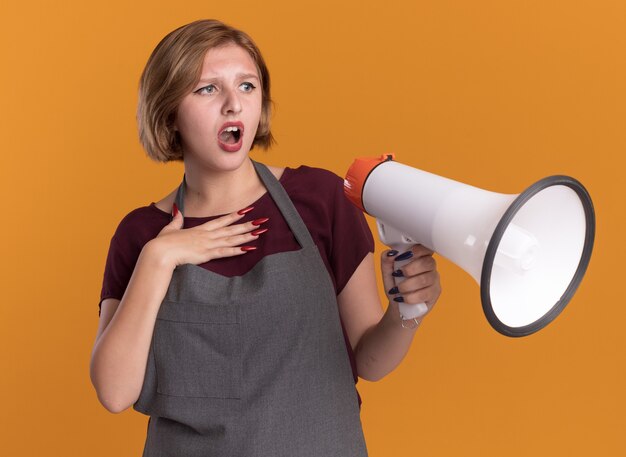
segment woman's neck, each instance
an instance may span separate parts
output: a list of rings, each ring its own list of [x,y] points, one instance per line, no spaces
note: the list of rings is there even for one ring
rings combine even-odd
[[[224,214],[239,210],[261,197],[266,191],[256,172],[252,161],[248,158],[238,169],[230,171],[211,172],[185,164],[185,179],[186,183],[185,202],[185,214],[191,217],[203,217]]]

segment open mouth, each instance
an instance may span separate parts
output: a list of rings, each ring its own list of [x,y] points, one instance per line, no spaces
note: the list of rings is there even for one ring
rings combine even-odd
[[[227,144],[234,144],[238,143],[241,137],[241,131],[239,127],[235,126],[229,126],[220,132],[219,139],[222,143]]]

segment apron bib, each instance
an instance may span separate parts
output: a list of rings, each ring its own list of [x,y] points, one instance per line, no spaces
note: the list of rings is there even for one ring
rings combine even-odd
[[[359,412],[356,389],[341,327],[335,291],[330,277],[312,237],[281,184],[263,164],[253,161],[256,171],[302,249],[265,256],[243,276],[226,277],[192,264],[177,265],[156,319],[142,391],[133,409],[150,416],[143,457],[281,457],[365,457],[367,453]],[[185,177],[176,195],[176,204],[184,215]]]

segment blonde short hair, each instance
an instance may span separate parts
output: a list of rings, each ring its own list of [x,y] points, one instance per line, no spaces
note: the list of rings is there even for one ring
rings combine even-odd
[[[251,147],[258,146],[267,150],[275,141],[270,129],[271,108],[272,102],[270,94],[270,75],[260,51],[251,38],[245,33],[219,21],[210,19],[196,21],[178,28],[171,32],[162,39],[151,54],[140,78],[137,117],[140,141],[150,158],[158,162],[183,161],[183,155],[179,134],[173,127],[177,109],[182,99],[200,79],[202,66],[206,52],[213,48],[228,44],[239,45],[249,53],[256,65],[262,88],[262,107],[259,125]]]

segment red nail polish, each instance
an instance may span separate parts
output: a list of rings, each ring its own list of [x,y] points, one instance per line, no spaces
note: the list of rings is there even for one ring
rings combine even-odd
[[[178,209],[176,203],[173,203],[173,211],[172,216],[175,217],[177,215],[178,211]]]
[[[256,250],[257,248],[253,246],[245,246],[241,247],[241,250],[246,252],[249,251]]]
[[[257,225],[257,226],[262,224],[268,221],[270,219],[266,217],[265,218],[261,218],[257,219],[252,222],[253,225]]]
[[[268,231],[268,228],[263,228],[265,229],[258,229],[251,232],[251,234],[255,236],[258,235],[259,235]]]
[[[250,207],[243,209],[237,212],[237,214],[242,215],[243,215],[253,210],[254,208],[255,207],[251,206]]]

